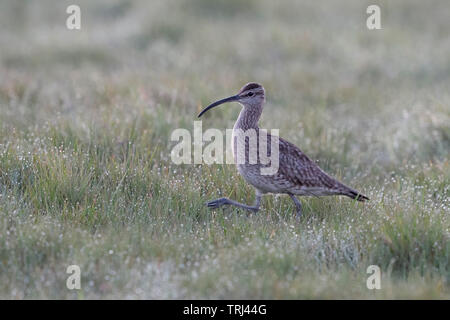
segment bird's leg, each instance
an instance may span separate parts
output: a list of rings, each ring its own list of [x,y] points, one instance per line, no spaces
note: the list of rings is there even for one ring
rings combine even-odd
[[[302,207],[301,203],[295,196],[295,195],[289,193],[290,198],[292,199],[295,204],[296,208],[296,214],[297,218],[300,218],[302,214]]]
[[[210,201],[206,203],[207,206],[211,208],[218,208],[224,205],[231,205],[248,210],[253,211],[251,212],[256,212],[259,210],[262,194],[258,192],[256,192],[256,196],[254,205],[252,206],[240,203],[236,201],[226,198],[221,198]]]

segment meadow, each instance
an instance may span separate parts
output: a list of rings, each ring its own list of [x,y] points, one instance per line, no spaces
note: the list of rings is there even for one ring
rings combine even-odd
[[[1,1],[0,5],[0,299],[256,299],[450,299],[450,18],[448,1],[300,1],[175,0],[163,1],[76,1],[81,8],[81,30],[66,29],[66,7],[74,1]],[[264,196],[261,209],[256,215],[236,209],[207,210],[204,202],[224,196],[249,204],[254,201],[253,189],[239,176],[234,165],[176,165],[172,163],[170,134],[177,128],[191,129],[199,111],[211,101],[236,93],[242,85],[253,80],[265,85],[267,100],[260,124],[266,129],[278,128],[282,137],[296,144],[327,172],[367,195],[372,201],[362,204],[343,197],[303,198],[303,219],[296,221],[292,202],[287,196]],[[203,116],[203,128],[231,129],[240,109],[235,103],[214,110]],[[382,30],[366,29],[366,7],[374,2],[381,7]],[[367,269],[371,264],[381,267],[381,290],[370,290],[366,287]],[[69,290],[66,285],[68,265],[78,265],[81,270],[81,290]]]

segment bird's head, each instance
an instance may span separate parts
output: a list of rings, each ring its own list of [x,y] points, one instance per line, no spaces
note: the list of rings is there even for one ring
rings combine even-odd
[[[255,83],[249,83],[244,86],[241,89],[236,95],[223,99],[217,101],[211,104],[201,111],[198,117],[200,117],[207,111],[215,107],[228,102],[238,102],[245,108],[260,108],[265,100],[265,91],[261,84]]]

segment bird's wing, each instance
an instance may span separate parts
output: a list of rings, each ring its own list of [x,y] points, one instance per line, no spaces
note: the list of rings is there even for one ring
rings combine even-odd
[[[297,147],[293,144],[279,137],[279,173],[283,178],[287,180],[292,187],[303,187],[305,190],[319,188],[325,190],[336,190],[341,184],[336,180],[327,174],[317,165],[310,159]]]
[[[344,195],[359,201],[365,201],[370,199],[365,196],[340,182],[326,173],[316,164],[310,159],[297,147],[293,144],[279,137],[279,166],[277,174],[273,178],[272,182],[276,183],[278,187],[283,189],[287,192],[306,194],[316,196],[337,194]]]

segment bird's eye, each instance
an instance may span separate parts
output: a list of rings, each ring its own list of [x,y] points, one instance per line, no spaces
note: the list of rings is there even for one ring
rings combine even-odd
[[[250,92],[246,95],[250,97],[254,95],[254,93],[252,92]]]

